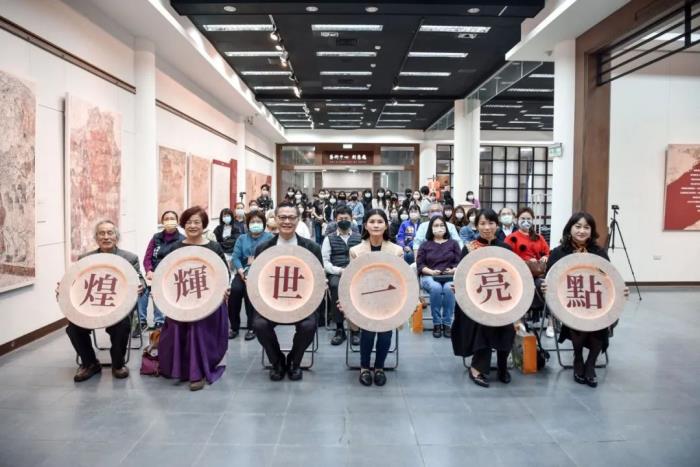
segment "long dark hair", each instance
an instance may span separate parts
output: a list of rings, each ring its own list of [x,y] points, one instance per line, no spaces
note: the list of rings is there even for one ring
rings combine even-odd
[[[383,209],[369,209],[365,214],[363,221],[363,225],[362,240],[367,240],[370,236],[369,232],[367,228],[367,223],[371,216],[375,215],[379,215],[383,220],[385,224],[386,228],[383,234],[383,241],[390,241],[389,228],[389,223],[386,214]]]
[[[599,237],[595,220],[591,214],[587,212],[580,211],[573,214],[568,221],[564,228],[560,242],[561,246],[565,248],[569,248],[573,249],[574,247],[573,239],[571,235],[571,230],[574,225],[582,219],[584,219],[591,228],[591,235],[586,244],[586,248],[589,249],[592,247],[598,248],[597,241]]]
[[[426,240],[430,241],[434,241],[434,235],[432,230],[434,222],[437,220],[441,220],[443,222],[445,229],[445,233],[443,238],[447,240],[451,238],[449,231],[447,227],[447,219],[443,216],[435,216],[430,219],[429,224],[427,228],[426,235]]]
[[[540,235],[535,231],[534,219],[535,217],[534,212],[531,208],[527,207],[522,207],[517,211],[516,219],[519,219],[522,214],[526,212],[530,214],[533,219],[533,221],[529,229],[528,234],[530,241],[537,241]],[[519,221],[515,220],[518,224],[519,229]]]

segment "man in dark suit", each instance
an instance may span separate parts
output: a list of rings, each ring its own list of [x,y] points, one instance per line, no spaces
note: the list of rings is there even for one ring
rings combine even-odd
[[[66,330],[73,346],[80,358],[81,363],[74,377],[74,382],[82,382],[101,372],[101,365],[96,356],[90,337],[91,330],[69,323]],[[82,254],[79,259],[91,255],[101,253],[109,253],[118,255],[129,261],[139,275],[141,282],[138,290],[139,296],[145,289],[145,283],[141,274],[138,256],[128,251],[119,249],[117,245],[119,238],[119,232],[115,224],[108,219],[97,223],[95,230],[95,239],[98,245],[98,249]],[[106,332],[110,335],[111,343],[110,353],[112,361],[112,373],[114,377],[120,379],[128,377],[129,371],[125,364],[125,358],[130,330],[130,313],[125,318],[113,325],[106,328]]]
[[[292,347],[286,359],[282,351],[274,328],[277,324],[262,316],[255,311],[253,321],[253,327],[260,343],[263,347],[272,365],[270,372],[270,379],[274,381],[282,380],[286,372],[290,380],[301,380],[303,375],[300,365],[305,351],[312,342],[316,331],[317,323],[316,312],[312,313],[301,321],[294,323],[296,328]],[[297,235],[295,231],[301,215],[296,205],[286,202],[281,202],[275,210],[275,219],[278,226],[279,234],[256,248],[255,258],[267,249],[277,245],[296,245],[306,249],[314,255],[322,266],[323,262],[320,247],[314,242]]]

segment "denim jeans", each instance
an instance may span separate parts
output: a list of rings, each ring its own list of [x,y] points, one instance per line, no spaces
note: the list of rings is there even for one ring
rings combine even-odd
[[[147,324],[147,313],[149,301],[150,289],[151,288],[147,287],[142,295],[138,299],[137,305],[138,309],[138,314],[142,325]],[[154,303],[153,307],[154,311],[154,324],[158,324],[163,325],[165,317],[162,312],[158,309]]]
[[[392,335],[393,331],[380,332],[378,333],[369,331],[362,329],[360,333],[360,345],[361,367],[367,369],[371,368],[370,365],[371,354],[374,346],[375,337],[376,335],[376,352],[374,369],[383,369],[384,365],[391,343]]]
[[[409,252],[404,251],[404,259],[407,264],[413,264],[415,261],[415,256],[413,250],[407,251]]]
[[[433,324],[440,325],[451,326],[455,307],[455,298],[451,288],[452,281],[442,284],[436,281],[430,276],[421,276],[421,285],[424,290],[429,293]]]

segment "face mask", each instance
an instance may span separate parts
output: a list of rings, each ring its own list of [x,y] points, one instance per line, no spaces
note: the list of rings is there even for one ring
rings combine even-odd
[[[177,227],[177,221],[173,220],[166,220],[168,221],[164,221],[163,225],[165,229],[172,230],[176,229]]]
[[[371,193],[365,193],[364,196],[366,198],[371,198],[372,194],[371,196]]]
[[[512,224],[513,220],[513,216],[511,215],[502,215],[500,218],[501,224],[510,225]]]
[[[413,199],[415,200],[419,200],[420,199],[420,195],[413,195]]]
[[[442,212],[432,212],[429,214],[430,218],[435,218],[433,217],[441,216],[442,214]]]
[[[269,192],[267,191],[262,191],[262,195],[263,197],[267,197],[269,194]]]
[[[256,211],[258,210],[258,206],[252,205],[254,206],[250,206],[250,211]]]
[[[358,197],[356,196],[351,196],[351,201],[357,201]]]
[[[398,219],[398,214],[396,213],[392,213],[391,215],[391,219],[396,220],[394,219]]]
[[[301,200],[302,196],[301,194],[298,194],[294,195],[295,199],[299,200],[300,198]]]
[[[330,198],[330,202],[331,204],[335,204],[336,203],[336,199],[334,198]]]
[[[384,197],[384,193],[383,192],[379,192],[378,194],[377,192],[377,196],[380,198],[383,198]]]
[[[347,231],[351,226],[351,221],[347,220],[340,220],[342,221],[338,221],[338,227],[341,229],[339,230]]]
[[[468,201],[472,201],[474,198],[474,196],[472,195],[468,195],[467,198]]]
[[[470,216],[469,218],[469,222],[473,224],[475,221],[476,217],[474,216]]]
[[[452,211],[448,210],[446,211],[445,212],[445,216],[447,217],[451,217],[452,215]]]
[[[320,194],[319,197],[321,199],[325,199],[329,196],[325,194]]]
[[[238,216],[244,216],[245,212],[244,209],[240,208],[238,209],[236,209],[235,214]]]
[[[347,199],[345,196],[341,196],[340,195],[339,200],[344,201]]]
[[[250,232],[255,234],[263,232],[263,225],[260,223],[251,223],[249,226],[249,228]]]
[[[292,196],[294,195],[294,192],[290,191],[289,192],[288,190],[287,195],[291,197]]]
[[[232,221],[232,217],[227,215],[228,216],[223,216],[223,222],[226,224],[230,224]]]
[[[409,216],[406,214],[401,214],[400,218],[404,221],[407,220]]]
[[[531,228],[532,224],[533,223],[529,220],[525,219],[526,220],[521,220],[519,223],[520,227],[524,230],[528,230]]]
[[[411,215],[410,216],[411,220],[417,220],[419,217],[419,213],[413,212],[409,214]]]
[[[462,213],[457,213],[456,212],[455,217],[460,220],[464,218],[464,214]]]
[[[437,236],[441,236],[445,234],[445,228],[443,227],[434,227],[433,230],[433,234]]]

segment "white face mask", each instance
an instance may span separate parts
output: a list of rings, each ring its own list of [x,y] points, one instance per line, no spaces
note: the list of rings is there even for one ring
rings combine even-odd
[[[419,200],[420,199],[420,195],[413,195],[413,199],[415,200]]]
[[[407,220],[409,216],[406,214],[401,214],[400,218],[402,219],[400,220]]]
[[[293,197],[298,200],[302,198],[302,195],[301,194],[297,194]]]
[[[501,216],[500,219],[501,224],[507,225],[511,225],[513,221],[513,216],[511,215],[506,214]]]
[[[529,230],[530,229],[532,225],[532,221],[528,219],[522,219],[524,220],[520,220],[519,224],[521,229],[525,230]]]
[[[464,214],[460,212],[459,212],[455,214],[455,217],[460,220],[464,218]]]
[[[245,212],[244,209],[240,208],[238,210],[237,208],[235,212],[237,216],[244,216]]]
[[[445,228],[443,227],[434,227],[433,230],[433,234],[437,236],[444,236],[445,232]]]
[[[411,220],[417,220],[419,218],[419,214],[415,212],[411,212],[410,215]]]
[[[470,216],[469,218],[469,222],[473,224],[475,221],[476,217],[474,216]]]
[[[371,193],[365,193],[364,196],[366,198],[370,198],[372,197]]]
[[[448,216],[448,218],[452,216],[452,211],[448,210],[447,209],[444,213],[447,218]]]
[[[383,198],[385,194],[381,192],[376,195],[380,198]]]

